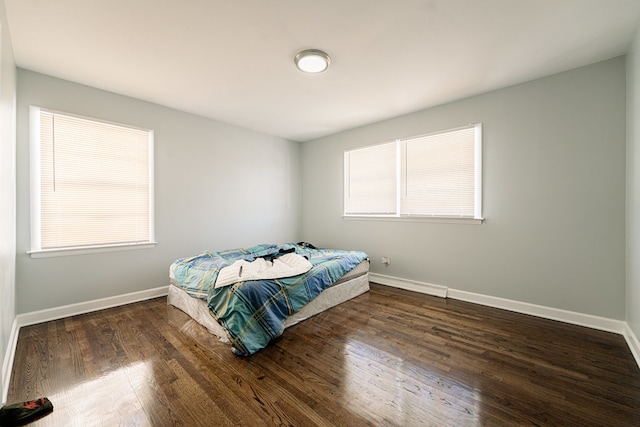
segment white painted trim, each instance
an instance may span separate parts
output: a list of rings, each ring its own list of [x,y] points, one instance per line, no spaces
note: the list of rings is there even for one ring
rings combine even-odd
[[[628,324],[629,323],[625,322],[625,329],[623,334],[628,345],[633,355],[638,366],[640,367],[640,341]]]
[[[40,108],[33,105],[29,107],[30,115],[29,123],[30,129],[30,231],[31,241],[30,239],[31,248],[41,248],[41,221],[40,217],[41,207],[40,192],[41,194],[40,173],[41,169],[40,152]]]
[[[623,334],[625,322],[591,315],[517,301],[474,293],[452,289],[448,289],[447,297],[454,299],[470,302],[492,307],[563,322],[619,334]]]
[[[482,224],[485,218],[473,218],[451,217],[437,217],[415,216],[402,216],[368,215],[353,215],[344,214],[342,219],[353,221],[388,221],[411,222],[439,223],[458,224]]]
[[[377,283],[420,293],[446,298],[447,294],[447,287],[428,283],[398,278],[374,273],[369,272],[369,278],[370,282]]]
[[[38,250],[31,250],[26,252],[33,258],[41,258],[76,255],[98,253],[118,251],[145,249],[154,248],[157,242],[151,240],[150,242],[136,243],[114,244],[66,248],[62,248]]]
[[[13,365],[19,332],[21,327],[45,322],[86,313],[133,303],[167,295],[168,293],[168,285],[156,288],[110,297],[74,304],[33,312],[17,315],[14,320],[2,369],[2,405],[6,404],[11,373]]]
[[[128,304],[168,295],[168,286],[164,286],[157,288],[110,297],[79,303],[48,309],[29,313],[19,314],[17,317],[19,327],[36,324],[100,310]]]
[[[1,401],[0,406],[3,406],[7,401],[8,392],[11,376],[19,332],[19,328],[17,318],[13,322],[11,331],[9,336],[8,343],[2,367],[2,394],[0,399]]]
[[[640,341],[625,321],[617,320],[555,308],[469,292],[448,288],[444,286],[397,278],[373,273],[368,273],[371,282],[445,298],[450,298],[529,315],[538,317],[591,328],[623,335],[631,351],[638,366],[640,367]]]
[[[626,322],[511,300],[447,288],[444,286],[393,277],[369,272],[369,278],[371,282],[444,298],[450,298],[521,313],[605,331],[617,333],[623,335],[639,367],[640,367],[640,342]],[[2,404],[6,403],[7,396],[20,327],[26,326],[132,303],[163,296],[168,295],[168,285],[157,288],[111,297],[18,315],[14,320],[2,369]]]

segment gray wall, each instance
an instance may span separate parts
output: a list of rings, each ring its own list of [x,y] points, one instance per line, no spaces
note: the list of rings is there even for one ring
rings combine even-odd
[[[627,176],[627,285],[626,308],[626,320],[636,337],[640,337],[640,117],[640,30],[636,35],[627,58]]]
[[[372,272],[443,285],[462,290],[617,319],[625,319],[625,61],[623,57],[356,129],[300,145],[292,142],[24,70],[18,71],[18,137],[17,312],[22,313],[162,286],[167,283],[167,267],[174,259],[204,250],[250,245],[258,242],[307,240],[319,245],[366,250],[373,259]],[[156,233],[159,244],[155,249],[40,259],[29,259],[29,205],[28,108],[30,104],[156,129]],[[447,128],[474,122],[484,123],[484,225],[342,220],[342,154],[345,149]],[[380,256],[390,257],[393,263],[387,269],[380,264]]]
[[[298,143],[244,129],[137,100],[28,71],[18,69],[17,148],[17,313],[29,312],[168,285],[168,266],[177,258],[196,254],[203,250],[212,250],[251,245],[258,243],[294,241],[298,240],[301,196],[300,175],[300,147]],[[28,110],[29,104],[147,128],[155,129],[155,217],[157,246],[152,249],[35,259],[26,254],[30,244],[29,201],[29,139]]]
[[[371,270],[376,273],[440,285],[466,291],[622,320],[625,315],[625,57],[611,60],[334,135],[302,144],[303,180],[302,237],[317,245],[365,250],[372,259]],[[478,225],[342,219],[343,150],[347,149],[482,121],[484,149],[483,198],[485,223]],[[382,255],[391,258],[391,265],[385,269],[380,262]]]
[[[0,24],[1,28],[0,61],[0,366],[4,368],[12,326],[16,315],[15,275],[16,237],[15,229],[16,219],[15,138],[15,107],[16,85],[16,72],[6,16],[4,0],[0,0]],[[7,373],[3,370],[0,379],[0,390],[4,391],[6,387],[4,375],[9,375],[11,366],[7,366]]]

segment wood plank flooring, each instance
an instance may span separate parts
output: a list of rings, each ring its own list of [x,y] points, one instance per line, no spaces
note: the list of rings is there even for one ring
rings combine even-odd
[[[220,426],[232,425],[335,426],[508,426],[515,425],[560,426],[640,426],[640,371],[622,336],[453,300],[442,299],[373,284],[370,292],[290,328],[267,348],[250,357],[241,359],[181,311],[166,305],[165,297],[148,301],[22,328],[19,337],[8,399],[9,403],[48,395],[54,405],[54,412],[32,425],[37,426]]]

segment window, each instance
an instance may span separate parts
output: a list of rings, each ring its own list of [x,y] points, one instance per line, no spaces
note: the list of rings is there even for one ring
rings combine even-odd
[[[153,131],[116,124],[48,110],[32,106],[30,110],[31,132],[31,257],[88,252],[86,250],[109,250],[148,247],[154,245],[153,202]]]
[[[346,151],[344,155],[344,215],[364,217],[422,217],[481,220],[481,160],[482,148],[481,144],[482,124],[476,124],[412,138]]]

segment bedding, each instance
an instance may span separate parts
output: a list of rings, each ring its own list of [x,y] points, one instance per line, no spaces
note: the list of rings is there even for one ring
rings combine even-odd
[[[261,257],[253,261],[239,260],[228,266],[221,269],[218,273],[215,283],[215,288],[228,286],[239,281],[274,279],[290,277],[305,273],[312,268],[312,264],[303,256],[293,253],[287,253],[271,261]]]
[[[251,247],[215,252],[204,252],[196,256],[177,260],[170,267],[171,283],[192,297],[204,300],[213,318],[223,327],[234,352],[239,355],[247,356],[263,348],[274,338],[282,334],[286,319],[297,312],[346,274],[367,259],[365,252],[324,249],[317,249],[308,244],[264,244]],[[224,275],[226,280],[232,283],[216,287],[216,282],[223,269],[235,265],[246,265],[257,261],[277,264],[277,260],[292,258],[293,254],[303,258],[311,266],[306,273],[285,277],[245,280],[256,276],[243,277],[239,268],[226,270],[232,273]],[[293,264],[304,264],[296,260]]]

